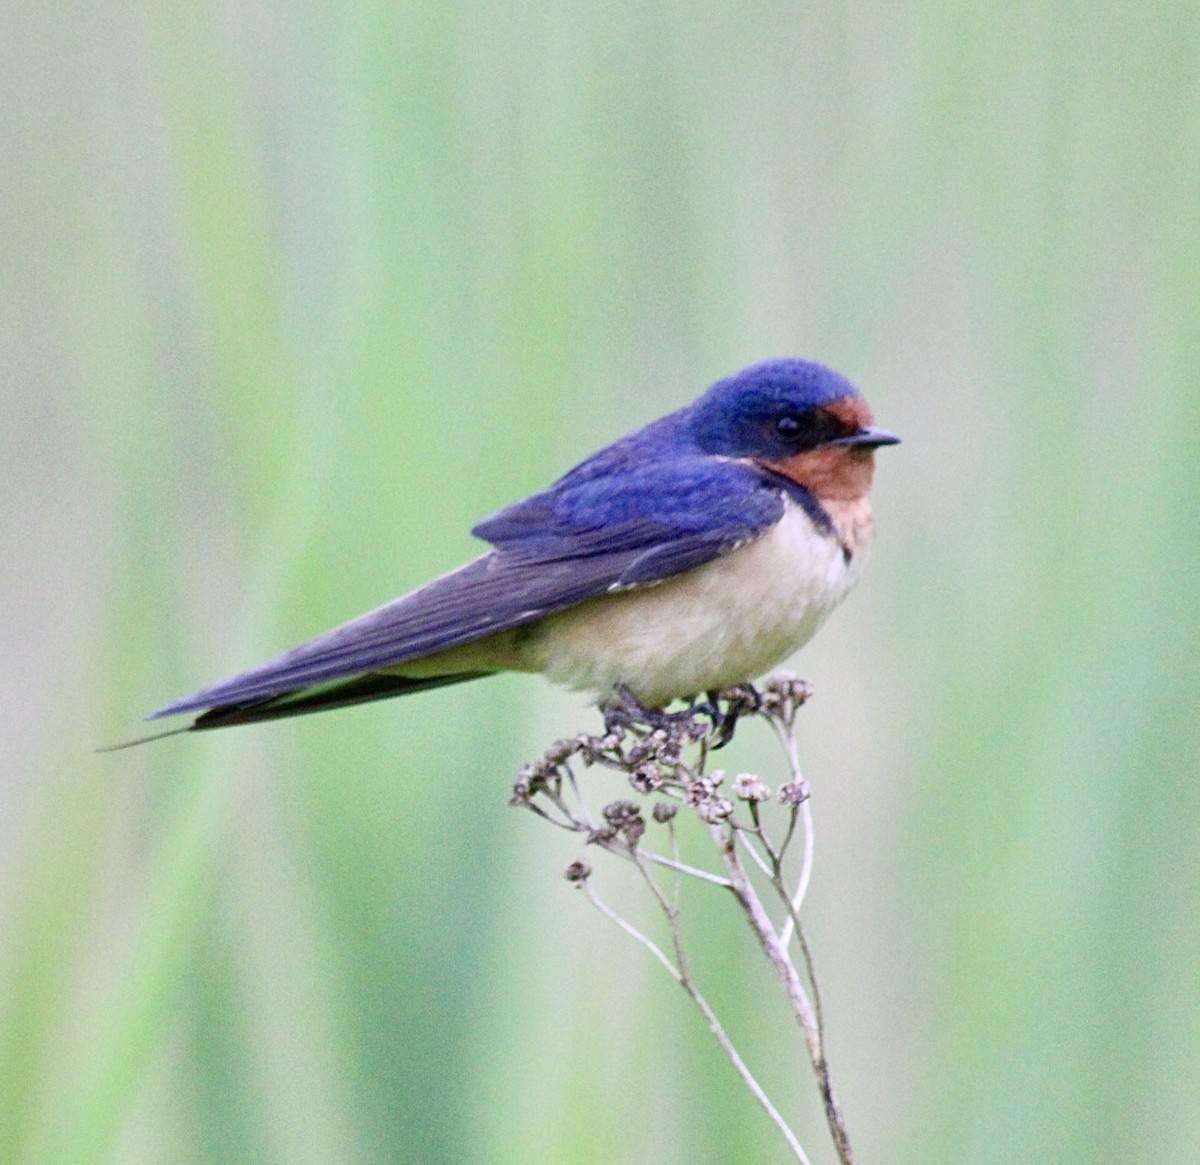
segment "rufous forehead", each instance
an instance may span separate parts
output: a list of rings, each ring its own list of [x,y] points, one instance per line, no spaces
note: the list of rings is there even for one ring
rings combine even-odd
[[[853,429],[869,427],[873,422],[873,414],[865,399],[859,396],[846,396],[833,401],[826,405],[822,406],[823,411],[831,415],[844,424]]]

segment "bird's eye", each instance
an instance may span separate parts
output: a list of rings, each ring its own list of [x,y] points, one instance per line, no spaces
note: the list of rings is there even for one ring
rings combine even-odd
[[[804,426],[800,419],[794,415],[786,414],[775,420],[775,428],[778,435],[788,441],[794,440],[802,433]]]

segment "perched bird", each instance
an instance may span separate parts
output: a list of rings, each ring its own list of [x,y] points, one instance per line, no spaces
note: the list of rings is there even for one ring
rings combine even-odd
[[[249,723],[386,698],[509,670],[544,673],[551,680],[604,698],[617,689],[647,709],[660,709],[672,700],[752,679],[806,642],[860,578],[871,541],[874,521],[868,499],[876,447],[897,443],[898,437],[874,426],[868,403],[846,379],[821,365],[795,358],[759,363],[711,386],[698,400],[597,452],[546,489],[480,522],[472,532],[493,547],[474,562],[244,673],[171,703],[148,718],[199,713],[185,731]]]

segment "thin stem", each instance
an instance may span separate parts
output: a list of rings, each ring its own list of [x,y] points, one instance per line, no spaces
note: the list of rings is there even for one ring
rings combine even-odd
[[[745,851],[750,855],[756,865],[768,879],[774,879],[777,875],[777,871],[773,867],[774,863],[769,863],[767,859],[761,856],[752,843],[751,839],[757,837],[763,842],[770,854],[770,848],[760,834],[751,828],[735,827],[734,833],[742,840]]]
[[[812,876],[814,856],[814,833],[812,812],[810,802],[806,799],[798,808],[799,817],[802,824],[802,834],[803,840],[801,866],[796,889],[789,899],[784,895],[789,908],[789,915],[780,933],[780,940],[785,947],[790,943],[794,926],[801,906],[807,894]]]
[[[787,829],[782,843],[781,843],[779,852],[781,856],[786,854],[795,833],[797,823],[799,819],[799,806],[793,806],[789,814]]]
[[[814,845],[814,824],[811,803],[806,799],[800,806],[800,816],[803,838],[801,871],[797,883],[797,889],[793,897],[793,907],[797,912],[807,893],[813,872]]]
[[[822,1050],[824,1049],[824,1033],[825,1033],[822,1002],[810,946],[804,928],[796,918],[795,935],[804,962],[806,975],[812,990],[812,999]]]
[[[793,837],[798,819],[801,824],[803,840],[801,866],[796,889],[788,902],[789,914],[780,933],[780,939],[785,948],[790,944],[796,917],[808,891],[812,875],[814,859],[814,832],[812,811],[810,801],[805,798],[791,816],[787,834],[780,849],[781,853],[785,852]],[[794,719],[785,725],[773,719],[769,721],[787,757],[793,783],[801,783],[803,779],[794,728]]]
[[[822,1046],[821,1035],[816,1013],[795,969],[747,875],[735,845],[726,839],[718,828],[714,827],[710,831],[718,844],[732,884],[731,889],[786,995],[805,1039],[821,1094],[827,1121],[841,1165],[853,1165],[853,1154]]]
[[[687,975],[681,937],[678,926],[678,907],[668,899],[657,882],[646,867],[642,860],[643,855],[635,848],[631,853],[631,857],[641,876],[648,886],[669,923],[676,952],[677,964],[683,977]]]
[[[648,860],[682,874],[685,874],[724,888],[728,888],[730,883],[727,879],[704,870],[656,853],[652,851],[639,849],[639,853]]]
[[[675,819],[672,817],[667,820],[667,825],[671,847],[671,864],[678,871],[681,864],[679,842]],[[672,908],[677,912],[680,904],[682,889],[682,877],[676,877],[672,901]]]
[[[790,836],[785,836],[784,843],[777,851],[773,846],[762,823],[760,804],[756,801],[750,801],[749,810],[753,824],[753,828],[747,831],[758,837],[765,851],[772,868],[778,873]]]
[[[560,820],[548,813],[531,800],[523,801],[523,807],[531,811],[544,820],[560,828],[577,833],[580,827],[577,821],[569,815],[567,820]],[[551,797],[551,802],[562,811],[563,807]]]
[[[581,821],[589,830],[594,829],[593,819],[572,765],[565,766],[566,776],[577,804],[582,812],[577,815],[568,813],[569,816]]]
[[[662,964],[676,981],[681,981],[680,972],[670,960],[652,940],[629,923],[609,907],[596,893],[588,877],[577,884],[592,905],[627,934],[647,948]]]
[[[653,851],[639,847],[637,852],[647,860],[681,874],[691,876],[726,889],[730,886],[728,879],[701,869],[659,854]],[[606,851],[629,860],[634,860],[627,843],[614,841],[599,843]]]
[[[685,991],[700,1011],[712,1033],[749,1090],[784,1137],[797,1160],[804,1165],[812,1165],[796,1136],[770,1099],[736,1049],[709,1003],[687,973],[682,956],[682,942],[677,922],[677,912],[671,909],[654,881],[643,867],[638,866],[662,907],[666,910],[680,965],[676,966],[651,939],[618,915],[600,899],[588,878],[579,883],[589,901],[606,917],[651,952]]]
[[[811,987],[813,1007],[822,1048],[824,1044],[824,1025],[822,1003],[811,950],[801,921],[781,877],[772,879],[771,884],[788,911],[787,919],[778,936],[781,947],[786,951],[794,934],[803,959],[806,976]]]
[[[802,779],[800,769],[797,745],[792,724],[785,725],[772,718],[769,721],[787,757],[793,780],[798,781]]]

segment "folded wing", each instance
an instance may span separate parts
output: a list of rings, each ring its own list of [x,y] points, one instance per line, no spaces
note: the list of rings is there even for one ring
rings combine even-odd
[[[149,718],[201,711],[194,728],[218,727],[363,702],[485,675],[474,670],[408,677],[382,671],[496,634],[608,592],[649,585],[697,566],[759,535],[780,519],[784,506],[778,483],[746,464],[700,458],[656,473],[644,470],[568,485],[570,478],[480,524],[475,532],[495,544],[490,552],[418,590],[315,638],[266,663],[168,705]]]

